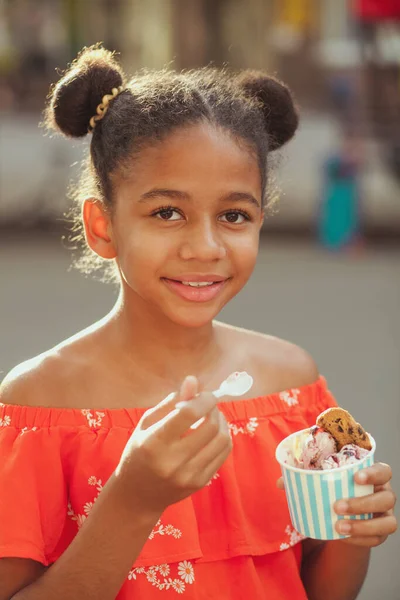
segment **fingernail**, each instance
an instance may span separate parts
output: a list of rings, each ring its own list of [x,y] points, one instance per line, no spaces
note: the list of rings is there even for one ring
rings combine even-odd
[[[338,526],[341,533],[349,533],[351,530],[351,524],[346,522],[340,522]]]
[[[359,483],[363,483],[367,481],[368,476],[366,475],[368,474],[362,471],[357,474],[357,479]]]
[[[342,500],[337,503],[336,508],[337,512],[339,512],[345,514],[348,510],[349,506],[347,502]]]
[[[177,403],[176,402],[175,408],[179,410],[186,407],[189,403],[188,401],[181,401]]]

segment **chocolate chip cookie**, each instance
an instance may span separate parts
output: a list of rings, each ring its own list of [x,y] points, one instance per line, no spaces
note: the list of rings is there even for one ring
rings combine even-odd
[[[317,425],[331,434],[337,443],[339,451],[344,446],[348,444],[354,444],[367,450],[373,449],[368,435],[360,424],[356,422],[349,412],[339,407],[334,407],[326,410],[320,414],[317,420]]]

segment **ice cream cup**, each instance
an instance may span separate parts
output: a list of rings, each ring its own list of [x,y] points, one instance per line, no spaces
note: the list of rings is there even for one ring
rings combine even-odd
[[[342,519],[363,520],[373,518],[372,514],[340,516],[334,512],[333,505],[337,500],[364,496],[373,493],[374,489],[373,485],[360,485],[354,482],[354,476],[356,472],[374,464],[375,440],[368,433],[372,447],[371,451],[362,459],[356,463],[329,470],[308,470],[295,467],[287,464],[288,452],[292,452],[294,448],[298,447],[300,440],[304,439],[309,433],[309,429],[296,432],[284,439],[278,446],[276,450],[276,458],[281,466],[289,510],[292,523],[295,529],[306,537],[322,540],[331,540],[344,538],[348,536],[337,533],[335,526],[337,520]]]

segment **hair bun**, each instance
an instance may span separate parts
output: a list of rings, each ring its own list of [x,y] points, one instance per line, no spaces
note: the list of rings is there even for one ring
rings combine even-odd
[[[124,74],[113,53],[95,44],[95,46],[83,49],[51,90],[48,99],[48,106],[46,110],[46,119],[47,125],[61,132],[68,137],[83,137],[88,133],[89,121],[96,113],[96,108],[101,102],[104,95],[110,94],[113,88],[117,88],[124,84]]]
[[[299,119],[297,110],[291,93],[288,87],[280,81],[261,72],[255,71],[246,71],[238,76],[238,82],[248,97],[258,101],[263,112],[267,131],[270,139],[270,150],[277,150],[292,138],[298,126]]]

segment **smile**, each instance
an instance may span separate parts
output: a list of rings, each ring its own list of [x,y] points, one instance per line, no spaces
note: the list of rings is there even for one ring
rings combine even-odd
[[[185,300],[192,302],[208,302],[215,299],[224,287],[228,280],[219,278],[219,280],[214,282],[211,276],[209,281],[198,281],[194,280],[188,281],[184,281],[166,278],[162,278],[162,280],[173,293]]]

